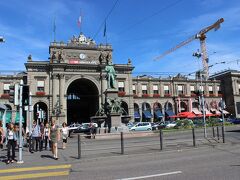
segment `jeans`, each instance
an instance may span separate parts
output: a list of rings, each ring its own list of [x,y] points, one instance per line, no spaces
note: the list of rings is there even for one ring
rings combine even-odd
[[[46,136],[44,137],[45,145],[45,151],[49,146],[50,148],[50,144],[49,141],[48,136]]]
[[[40,137],[32,137],[32,150],[38,151],[38,148],[40,144]]]
[[[14,140],[8,140],[7,149],[7,156],[8,160],[14,160],[15,158],[15,153],[16,141]],[[10,156],[10,152],[12,148],[12,156]]]

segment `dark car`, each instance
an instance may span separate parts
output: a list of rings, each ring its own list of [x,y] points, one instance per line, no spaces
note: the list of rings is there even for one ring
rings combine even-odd
[[[76,133],[83,133],[87,134],[90,133],[90,123],[84,123],[75,130],[73,131]],[[95,123],[93,123],[94,127],[96,128],[99,126]]]
[[[227,121],[234,124],[240,124],[240,119],[238,118],[229,118]]]
[[[151,123],[152,125],[152,130],[156,130],[163,129],[167,126],[166,125],[164,122],[158,122],[156,123]]]

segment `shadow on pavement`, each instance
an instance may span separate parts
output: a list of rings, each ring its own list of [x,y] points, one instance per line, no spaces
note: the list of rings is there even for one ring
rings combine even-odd
[[[227,131],[225,132],[235,132],[240,133],[240,130],[229,130]]]
[[[50,155],[41,155],[41,158],[47,158],[54,159],[54,157]]]

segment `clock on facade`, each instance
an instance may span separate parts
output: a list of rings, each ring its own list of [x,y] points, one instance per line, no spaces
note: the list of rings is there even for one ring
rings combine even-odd
[[[81,52],[79,56],[81,60],[82,59],[85,59],[86,57],[86,55],[82,53]]]

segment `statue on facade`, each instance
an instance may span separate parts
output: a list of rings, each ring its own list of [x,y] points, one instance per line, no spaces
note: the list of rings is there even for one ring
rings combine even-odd
[[[113,61],[112,60],[112,56],[110,52],[109,52],[106,57],[106,61],[109,62]]]
[[[105,54],[102,50],[99,57],[99,61],[101,65],[103,62],[105,62],[106,58]]]
[[[108,86],[108,88],[113,89],[115,89],[115,85],[116,73],[114,68],[112,64],[110,63],[112,62],[108,62],[108,64],[105,68],[105,70],[107,73],[106,77]]]

